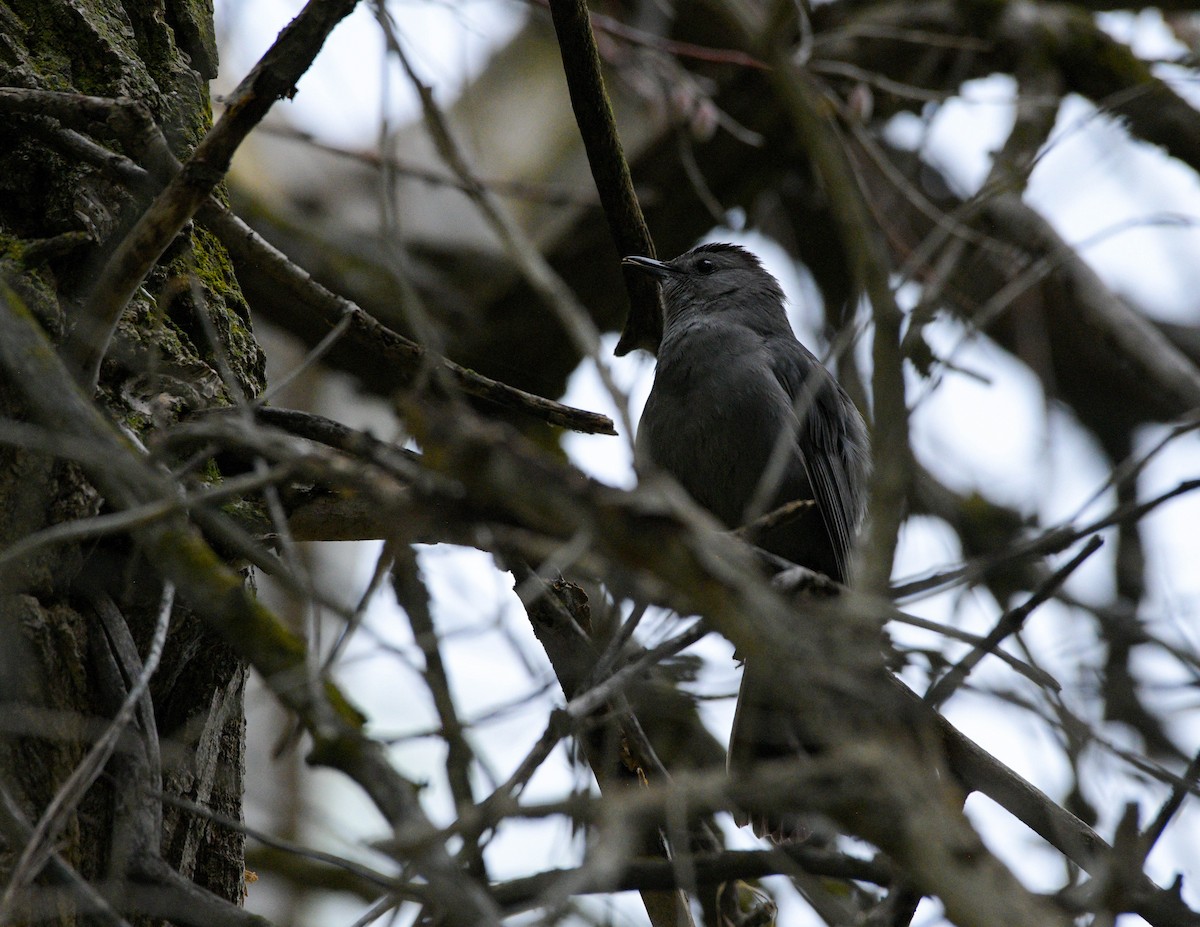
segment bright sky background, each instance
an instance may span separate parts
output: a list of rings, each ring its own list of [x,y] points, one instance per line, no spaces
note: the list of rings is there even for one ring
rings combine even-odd
[[[1075,98],[1063,108],[1054,139],[1031,178],[1027,196],[1071,243],[1089,242],[1084,254],[1107,282],[1160,318],[1195,322],[1200,314],[1200,185],[1193,174],[1152,147],[1131,143],[1116,124]],[[1044,523],[1099,514],[1114,501],[1106,491],[1088,506],[1108,475],[1091,440],[1062,409],[1047,405],[1036,380],[1025,368],[985,339],[967,338],[957,324],[940,320],[927,329],[934,351],[988,378],[986,383],[952,372],[933,383],[909,379],[913,443],[921,460],[947,483],[1017,507]],[[554,682],[511,589],[511,580],[478,551],[432,548],[421,554],[457,695],[468,720],[502,712],[475,732],[474,741],[503,780],[544,729],[547,704],[560,693],[522,699]],[[379,33],[367,7],[362,5],[336,33],[282,114],[331,143],[371,146],[380,116],[383,66]],[[409,2],[392,7],[403,35],[417,37],[411,48],[443,104],[486,62],[488,50],[514,33],[525,7],[505,0],[477,0],[452,6]],[[418,677],[396,654],[420,665],[405,622],[385,593],[376,604],[341,677],[381,733],[411,735],[437,726]],[[974,82],[931,121],[899,116],[890,127],[893,140],[923,150],[966,194],[978,188],[1013,119],[1011,80],[999,77]],[[1200,497],[1190,495],[1160,510],[1145,521],[1154,614],[1195,652],[1200,594],[1196,525],[1200,523]],[[1042,725],[1023,713],[997,710],[993,700],[965,695],[949,705],[951,720],[1053,796],[1060,796],[1068,779]],[[281,0],[217,0],[218,26],[224,36],[221,87],[232,87],[301,5]],[[339,776],[317,771],[313,791],[321,798],[313,844],[350,855],[361,854],[361,841],[382,836],[382,823],[367,802]],[[487,854],[498,879],[572,862],[579,845],[564,829],[520,824],[504,829]],[[1085,618],[1053,603],[1035,613],[1026,635],[1062,679],[1085,680],[1100,655],[1081,651]],[[1033,888],[1052,887],[1061,878],[1050,853],[1005,814],[974,798],[969,807],[993,847]],[[958,559],[957,542],[943,525],[915,518],[903,534],[895,575],[919,574]],[[779,252],[751,234],[737,239],[760,254],[788,291],[797,335],[820,353],[810,287]],[[608,483],[630,485],[633,479],[625,440],[570,435],[565,446],[576,464]],[[433,814],[449,815],[450,802],[440,779],[444,751],[436,737],[409,738],[396,745],[396,762],[413,779],[433,779],[426,804]],[[1200,474],[1200,441],[1194,435],[1171,444],[1147,470],[1140,486],[1145,497]],[[1145,54],[1166,58],[1179,52],[1155,10],[1137,15],[1105,14],[1104,26]],[[1160,881],[1169,881],[1184,859],[1187,885],[1200,879],[1194,844],[1200,820],[1194,808],[1156,850]],[[945,619],[952,611],[967,630],[987,631],[996,609],[978,592],[965,604],[949,592],[910,607],[926,617]],[[638,415],[654,374],[652,360],[641,354],[621,359],[603,356]],[[710,636],[696,648],[710,659],[702,690],[733,695],[737,678],[727,644]],[[1113,776],[1091,778],[1108,794],[1089,796],[1107,810],[1102,834],[1132,795],[1147,796],[1113,760]],[[1111,550],[1105,548],[1071,578],[1068,589],[1085,600],[1108,595]],[[573,376],[565,402],[612,413],[611,405],[590,361]],[[369,579],[376,548],[360,544],[337,551],[357,597]],[[558,795],[574,776],[561,750],[525,793],[530,797]],[[387,113],[393,122],[412,117],[415,100],[404,83],[389,79]],[[339,900],[313,916],[309,923],[352,924],[363,906]],[[714,732],[724,739],[732,716],[732,699],[703,703]],[[359,399],[348,394],[342,417],[351,424],[381,422]],[[617,900],[616,923],[644,923],[636,895]],[[781,913],[781,924],[808,925],[816,920],[796,902]],[[1196,744],[1200,726],[1194,709],[1180,720]],[[1148,652],[1140,668],[1151,678],[1166,672]],[[984,660],[977,680],[1006,679]],[[1139,442],[1148,449],[1163,431],[1150,427]],[[893,628],[897,640],[918,642],[918,633]],[[734,845],[751,846],[754,839],[738,831]],[[648,634],[663,634],[662,621],[649,621]],[[257,814],[252,794],[247,812],[252,824]],[[1177,90],[1195,95],[1191,85],[1179,81]]]

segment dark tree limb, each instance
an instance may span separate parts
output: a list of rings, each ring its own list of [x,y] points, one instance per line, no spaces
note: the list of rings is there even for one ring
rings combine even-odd
[[[427,364],[439,364],[453,384],[465,394],[539,417],[554,425],[587,433],[617,434],[610,417],[578,409],[516,389],[428,352],[425,348],[387,328],[351,302],[327,290],[225,208],[209,203],[201,209],[198,219],[218,235],[241,272],[244,267],[248,290],[271,287],[292,297],[289,306],[292,314],[287,318],[268,317],[312,343],[349,319],[349,327],[344,338],[346,348],[384,369],[394,389],[412,382]]]
[[[505,408],[531,414],[557,426],[588,433],[617,434],[609,417],[580,410],[522,391],[441,358],[385,326],[350,301],[327,290],[212,197],[198,205],[198,219],[220,238],[236,265],[244,288],[253,295],[270,290],[273,298],[255,301],[269,320],[315,345],[334,334],[357,360],[351,371],[385,393],[414,381],[429,364],[437,364],[453,384],[464,393]],[[112,175],[136,191],[154,190],[182,168],[144,108],[134,102],[52,91],[0,88],[0,111],[19,113],[51,113],[60,123],[82,127],[101,119],[119,128],[122,138],[146,155],[147,169],[75,132],[51,127],[47,132],[51,140],[86,162]],[[287,312],[274,313],[281,293],[286,296]]]
[[[222,637],[256,668],[278,699],[300,719],[314,741],[310,761],[339,770],[361,786],[397,833],[424,833],[428,842],[412,861],[427,879],[447,922],[462,927],[478,927],[496,922],[499,912],[483,892],[462,881],[460,872],[441,845],[418,800],[416,787],[394,769],[383,747],[363,734],[363,718],[332,683],[311,678],[304,644],[246,590],[239,576],[224,564],[186,520],[178,516],[136,528],[133,534],[155,566]],[[137,456],[129,441],[119,434],[76,383],[16,294],[0,283],[0,363],[12,383],[21,390],[33,416],[46,427],[107,451],[109,463],[89,468],[89,474],[111,505],[123,507],[174,494],[174,485],[168,477]]]
[[[656,252],[633,185],[629,167],[623,152],[610,101],[606,91],[586,0],[550,0],[550,7],[561,53],[572,106],[613,242],[619,255],[640,255],[655,257]],[[619,356],[640,348],[655,354],[662,336],[662,311],[656,282],[626,269],[623,274],[630,301],[629,315],[615,352]]]

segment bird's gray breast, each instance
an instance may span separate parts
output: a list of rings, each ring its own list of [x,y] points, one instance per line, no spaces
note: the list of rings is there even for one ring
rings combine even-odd
[[[649,461],[672,474],[697,501],[730,527],[740,525],[778,436],[792,415],[791,400],[771,370],[769,348],[763,336],[739,325],[695,324],[667,334],[660,350],[654,383],[636,436],[639,461]],[[796,497],[806,495],[807,485],[789,487]],[[789,480],[794,483],[803,467],[789,467]]]

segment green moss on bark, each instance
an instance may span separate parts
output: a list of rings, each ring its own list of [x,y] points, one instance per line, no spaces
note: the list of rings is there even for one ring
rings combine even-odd
[[[0,0],[0,85],[134,99],[146,104],[176,154],[184,159],[212,123],[207,82],[216,71],[210,4],[203,0],[130,3],[117,0]],[[183,231],[127,307],[107,354],[98,399],[109,415],[139,433],[199,409],[228,404],[232,397],[216,371],[219,352],[243,392],[253,395],[263,387],[263,357],[254,340],[245,301],[219,241],[189,228]],[[54,340],[59,341],[107,255],[144,204],[108,175],[63,153],[47,124],[6,116],[13,130],[0,134],[0,272]],[[79,718],[93,716],[101,693],[87,647],[96,630],[87,597],[99,589],[112,596],[140,643],[154,623],[160,582],[155,566],[118,535],[82,545],[46,546],[18,569],[0,574],[0,696],[5,654],[22,654],[30,679],[58,680],[52,691],[29,685],[0,699]],[[184,756],[211,755],[222,779],[206,782],[183,769],[165,768],[164,789],[235,818],[239,816],[242,766],[241,695],[242,665],[221,637],[181,611],[173,625],[154,693],[164,723],[178,727]],[[46,527],[96,513],[103,502],[77,466],[0,446],[0,546]],[[165,856],[185,875],[235,901],[242,888],[241,836],[213,835],[208,822],[190,813],[171,811],[163,845]],[[17,737],[0,731],[0,774],[34,819],[77,764],[80,738]],[[118,807],[102,785],[91,792],[79,812],[89,817],[70,821],[57,845],[85,876],[103,875]],[[0,376],[0,416],[22,419],[21,391]],[[109,126],[83,126],[99,142],[134,158],[138,152]],[[75,916],[65,911],[55,922],[72,925]]]

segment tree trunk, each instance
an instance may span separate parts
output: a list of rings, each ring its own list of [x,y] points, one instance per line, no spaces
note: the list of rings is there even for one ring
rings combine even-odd
[[[145,106],[177,156],[186,154],[212,122],[208,82],[217,72],[211,5],[177,0],[17,0],[0,4],[0,86],[69,92],[122,100],[102,129],[84,101],[61,97],[62,111],[2,111],[0,139],[0,276],[56,343],[61,343],[101,266],[147,202],[110,174],[79,156],[71,129],[87,129],[114,151],[141,162],[142,147],[121,116],[132,100]],[[130,888],[145,880],[145,854],[226,900],[240,901],[244,888],[243,835],[186,806],[190,803],[236,821],[241,817],[244,752],[243,688],[246,668],[180,601],[170,616],[169,635],[150,689],[159,750],[145,726],[131,725],[141,746],[123,741],[107,768],[44,839],[60,858],[30,871],[31,887],[16,903],[66,924],[78,919],[80,895],[45,887],[62,881],[63,863],[87,880],[122,887],[115,908],[139,913]],[[41,545],[23,557],[0,561],[0,795],[10,814],[0,816],[0,882],[7,884],[25,847],[24,828],[37,822],[111,717],[132,672],[100,614],[124,624],[145,661],[162,602],[161,580],[124,535],[98,535],[79,541]],[[230,400],[231,387],[252,396],[261,386],[263,360],[250,330],[248,311],[222,248],[210,237],[189,227],[169,248],[123,315],[103,365],[96,402],[132,434]],[[0,445],[0,551],[51,525],[100,514],[105,504],[79,468],[22,442]],[[152,758],[160,753],[162,802],[123,770],[135,757]],[[0,417],[22,420],[24,409],[17,384],[0,379]],[[147,802],[156,827],[149,846],[131,848],[126,839]]]

